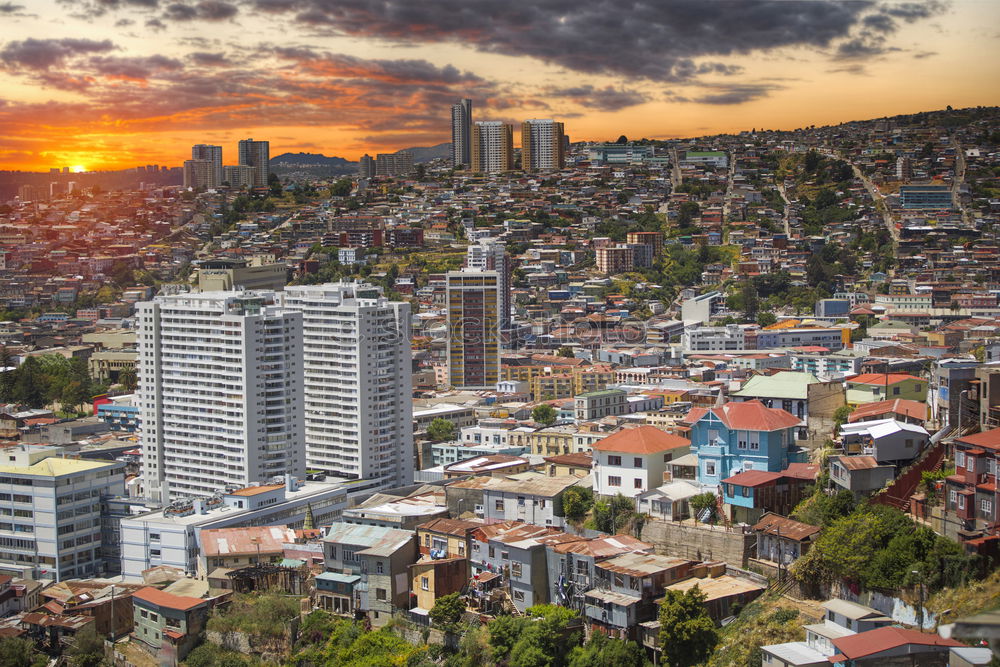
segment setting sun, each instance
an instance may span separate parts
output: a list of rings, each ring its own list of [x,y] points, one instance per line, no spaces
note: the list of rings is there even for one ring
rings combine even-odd
[[[70,168],[73,173],[81,173],[86,171],[85,167],[81,165],[77,165]]]

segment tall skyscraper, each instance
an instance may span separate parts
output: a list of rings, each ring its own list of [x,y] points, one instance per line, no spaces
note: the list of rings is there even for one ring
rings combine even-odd
[[[412,483],[414,462],[411,387],[410,307],[408,303],[389,301],[376,286],[357,281],[305,286],[288,286],[284,292],[284,307],[302,312],[304,332],[303,338],[306,460],[310,469],[318,469],[344,478],[383,479],[385,488]]]
[[[506,245],[500,240],[489,238],[480,240],[479,244],[469,245],[464,268],[471,271],[495,271],[498,275],[498,302],[499,324],[501,331],[505,331],[510,328],[511,320],[511,289],[512,267],[511,259],[506,250]]]
[[[218,187],[223,181],[223,165],[222,146],[200,144],[192,147],[192,160],[206,160],[212,163],[213,181],[209,187]]]
[[[370,178],[376,175],[376,170],[375,161],[371,156],[366,153],[360,158],[359,163],[358,174],[359,178]]]
[[[138,396],[142,426],[143,473],[151,496],[165,500],[182,496],[208,496],[229,485],[242,486],[287,474],[304,475],[305,451],[303,428],[302,313],[281,308],[276,292],[234,291],[168,295],[138,304],[138,342],[140,373]]]
[[[522,167],[524,171],[540,171],[555,170],[563,168],[565,164],[565,144],[563,123],[547,119],[540,120],[533,119],[523,121],[521,131],[522,153]]]
[[[223,182],[228,183],[231,188],[253,188],[256,170],[254,167],[242,165],[226,165],[223,169]]]
[[[466,270],[446,273],[446,284],[448,327],[447,359],[450,385],[456,388],[494,388],[500,377],[499,338],[500,279],[497,271],[482,271]]]
[[[239,165],[255,167],[254,180],[254,187],[267,187],[269,176],[269,141],[254,141],[253,138],[239,141],[238,150]]]
[[[471,163],[472,121],[472,100],[466,98],[451,107],[452,151],[452,160],[455,167],[470,167]]]
[[[184,160],[183,167],[183,187],[196,189],[201,188],[214,188],[222,181],[216,181],[215,174],[215,166],[211,161],[200,159]]]
[[[495,173],[512,170],[514,165],[513,134],[512,126],[499,121],[478,121],[473,124],[472,131],[471,154],[471,168],[473,172],[488,173]]]

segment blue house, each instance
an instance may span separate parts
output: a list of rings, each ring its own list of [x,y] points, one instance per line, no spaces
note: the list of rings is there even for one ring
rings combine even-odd
[[[805,461],[805,452],[796,445],[795,432],[801,420],[785,410],[767,407],[759,401],[733,402],[710,408],[693,408],[683,420],[690,425],[691,450],[698,458],[697,481],[704,485],[716,487],[725,479],[740,472],[752,470],[778,472],[787,468],[789,463]]]

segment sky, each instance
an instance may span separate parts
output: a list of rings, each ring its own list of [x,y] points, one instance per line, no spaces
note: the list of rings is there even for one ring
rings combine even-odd
[[[993,0],[861,0],[235,0],[0,0],[0,169],[44,170],[60,166],[97,170],[152,164],[179,166],[195,143],[220,144],[225,164],[236,164],[236,141],[250,137],[271,142],[271,155],[304,151],[356,159],[361,155],[450,141],[450,105],[464,96],[473,99],[473,119],[517,122],[534,117],[562,120],[571,141],[690,137],[760,128],[791,129],[942,108],[1000,104],[1000,2]]]

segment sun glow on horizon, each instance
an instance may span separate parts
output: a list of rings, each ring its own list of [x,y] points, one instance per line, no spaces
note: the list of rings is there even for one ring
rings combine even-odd
[[[77,165],[70,168],[73,173],[82,173],[86,171],[87,171],[86,167],[81,165]]]

